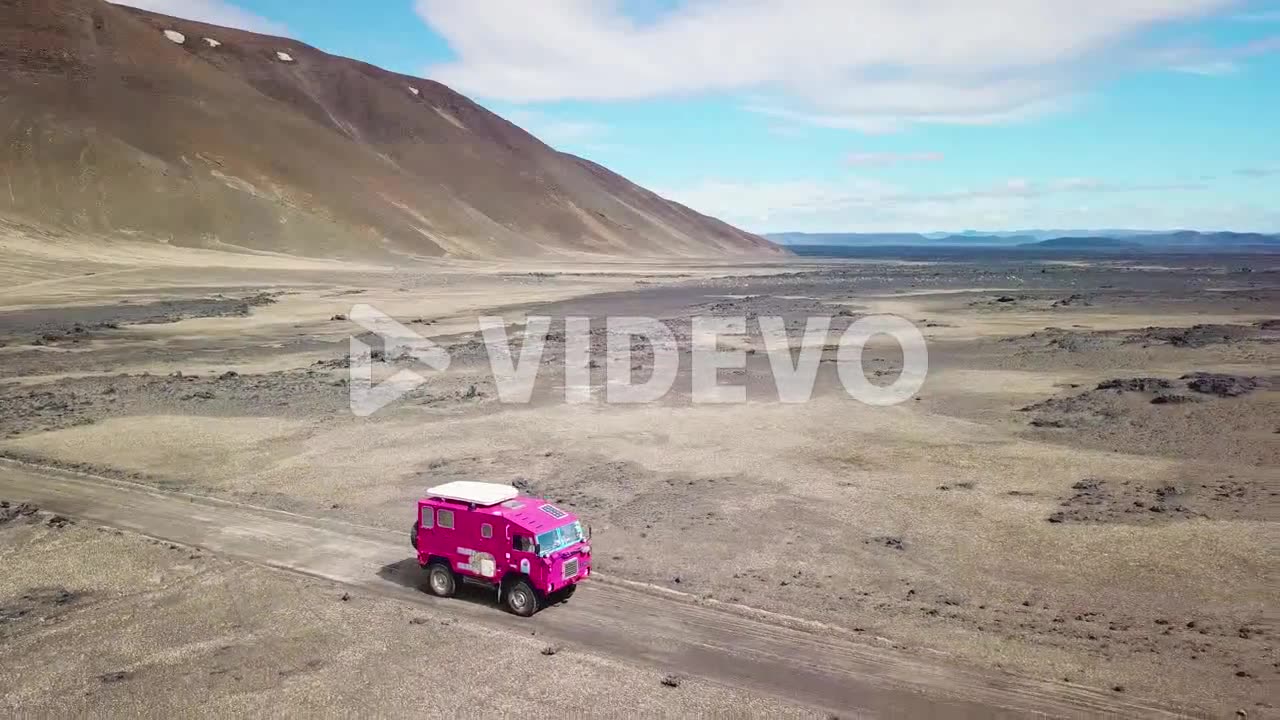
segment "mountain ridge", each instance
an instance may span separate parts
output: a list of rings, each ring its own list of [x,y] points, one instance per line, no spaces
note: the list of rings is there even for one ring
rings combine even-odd
[[[162,15],[98,0],[10,0],[0,6],[0,94],[8,121],[0,131],[0,165],[6,168],[0,211],[14,219],[89,235],[150,240],[176,245],[270,251],[322,257],[419,256],[508,257],[578,254],[621,256],[710,256],[785,252],[764,239],[660,197],[595,163],[563,153],[438,82],[386,71],[365,62],[334,56],[301,42]]]

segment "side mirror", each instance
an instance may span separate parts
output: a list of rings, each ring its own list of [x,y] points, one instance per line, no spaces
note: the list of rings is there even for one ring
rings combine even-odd
[[[533,550],[536,555],[542,555],[541,547],[540,544],[535,543],[534,546],[534,550]]]

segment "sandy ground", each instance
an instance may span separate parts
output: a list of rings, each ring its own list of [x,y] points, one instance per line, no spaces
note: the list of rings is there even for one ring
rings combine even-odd
[[[26,284],[1,296],[0,453],[313,515],[401,530],[422,487],[452,479],[517,481],[578,511],[593,525],[598,568],[610,575],[821,622],[968,663],[1156,699],[1212,715],[1274,713],[1280,656],[1276,648],[1280,384],[1280,275],[1257,258],[1162,258],[1137,264],[1011,262],[1001,265],[789,261],[742,267],[690,263],[656,266],[437,264],[406,269],[322,267],[239,257],[199,269],[166,251],[142,261],[121,254],[79,271],[26,247],[16,264]],[[889,409],[860,405],[844,395],[826,362],[811,403],[779,404],[762,353],[722,380],[747,386],[747,405],[709,406],[689,402],[687,359],[673,394],[653,405],[563,404],[563,357],[553,341],[532,405],[506,405],[497,400],[473,318],[481,312],[518,320],[524,315],[650,315],[668,320],[686,351],[692,315],[835,315],[837,329],[866,313],[891,312],[912,319],[930,340],[930,374],[917,399]],[[343,361],[354,325],[338,319],[355,302],[367,302],[452,346],[454,363],[409,396],[368,419],[351,416]],[[868,372],[892,378],[900,361],[893,349],[876,346],[863,361]],[[271,301],[238,307],[265,292]]]
[[[456,718],[461,712],[492,716],[522,714],[531,708],[568,716],[601,715],[692,716],[714,714],[730,707],[742,717],[824,717],[817,713],[692,678],[680,678],[677,688],[661,684],[665,675],[647,667],[538,639],[537,634],[504,631],[430,608],[224,559],[190,548],[108,528],[70,524],[43,512],[0,525],[0,555],[7,569],[0,581],[0,635],[6,649],[0,659],[0,708],[9,716],[115,716],[164,717],[413,715]],[[546,682],[548,676],[573,678],[573,682]]]

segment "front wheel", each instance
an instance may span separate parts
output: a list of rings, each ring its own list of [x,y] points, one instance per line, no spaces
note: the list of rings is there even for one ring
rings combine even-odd
[[[511,585],[506,594],[506,604],[510,611],[521,617],[528,617],[532,615],[538,610],[539,600],[535,591],[527,580],[521,579]]]
[[[452,597],[456,590],[456,581],[452,570],[443,562],[438,560],[430,563],[427,569],[427,587],[430,593],[439,597]]]

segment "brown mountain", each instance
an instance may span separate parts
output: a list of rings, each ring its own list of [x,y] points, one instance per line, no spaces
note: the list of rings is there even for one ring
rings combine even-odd
[[[711,255],[781,251],[767,241],[663,198],[588,160],[557,151],[441,84],[330,55],[295,41],[148,13],[95,0],[0,0],[0,203],[0,215],[85,234],[152,239],[176,245],[267,250],[315,256],[358,257],[393,254],[489,257],[584,252],[624,255]]]

